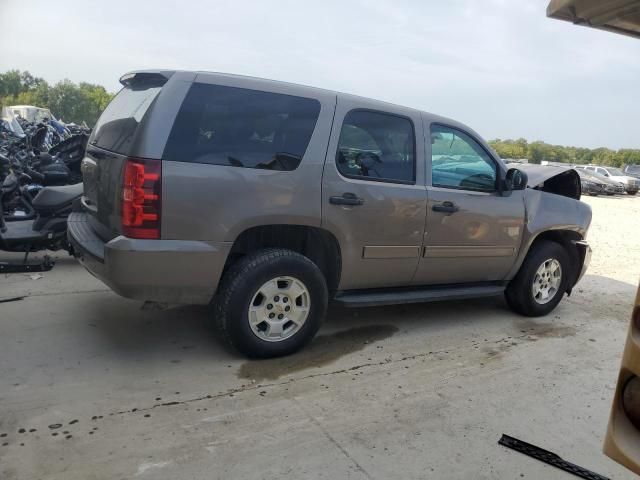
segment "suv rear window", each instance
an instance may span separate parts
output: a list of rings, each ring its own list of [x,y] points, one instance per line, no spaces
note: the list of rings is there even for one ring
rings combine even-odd
[[[156,85],[152,86],[148,85],[128,86],[120,91],[107,107],[96,123],[90,143],[101,148],[126,155],[129,151],[139,124],[153,101],[158,94],[162,87]]]
[[[246,89],[199,83],[194,83],[187,95],[177,116],[163,155],[164,160],[288,171],[296,169],[305,153],[320,113],[320,103],[313,99]]]

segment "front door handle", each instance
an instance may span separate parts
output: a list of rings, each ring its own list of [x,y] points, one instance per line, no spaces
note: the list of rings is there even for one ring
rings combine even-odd
[[[457,212],[460,208],[452,202],[450,201],[445,201],[441,203],[433,205],[432,208],[433,211],[440,212],[449,213],[449,214]]]
[[[358,197],[354,194],[349,192],[345,192],[342,196],[331,196],[329,199],[329,203],[336,205],[340,205],[357,206],[364,204],[364,199]]]

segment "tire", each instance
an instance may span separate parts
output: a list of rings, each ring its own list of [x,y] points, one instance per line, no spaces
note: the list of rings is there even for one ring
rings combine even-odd
[[[216,322],[226,341],[238,351],[251,358],[267,358],[287,355],[295,352],[311,341],[322,324],[327,310],[328,292],[325,278],[317,265],[303,255],[284,249],[265,249],[250,254],[235,262],[224,276],[215,303]]]
[[[637,191],[632,191],[634,192],[626,192],[630,195],[635,196],[637,193]]]
[[[509,284],[505,292],[505,297],[510,308],[521,315],[533,317],[543,316],[551,312],[562,299],[568,287],[569,278],[573,275],[573,271],[569,255],[563,246],[553,241],[541,241],[536,243],[525,259],[518,273]],[[556,273],[551,274],[548,278],[537,276],[538,272],[545,263],[550,270],[558,263],[560,270],[560,277],[558,282],[556,278]],[[547,289],[547,299],[544,295],[545,287],[534,297],[534,281],[538,282],[538,288],[547,285],[557,285]]]

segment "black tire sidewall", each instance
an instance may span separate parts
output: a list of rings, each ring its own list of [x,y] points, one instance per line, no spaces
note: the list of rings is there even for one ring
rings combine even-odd
[[[552,241],[539,241],[525,260],[519,272],[509,285],[506,294],[509,305],[519,313],[528,316],[543,316],[548,314],[559,304],[568,288],[569,279],[573,274],[568,253],[562,245]],[[560,286],[554,297],[547,304],[540,304],[535,301],[532,290],[533,281],[538,268],[548,259],[555,259],[561,264],[562,274]]]
[[[328,296],[326,283],[320,269],[307,258],[294,252],[279,250],[275,256],[273,251],[266,250],[252,255],[248,258],[242,260],[247,266],[258,260],[251,269],[241,269],[233,280],[226,308],[224,312],[224,327],[229,340],[235,348],[249,357],[264,358],[287,355],[296,351],[305,345],[314,337],[321,325],[326,313]],[[279,276],[287,276],[295,278],[302,282],[310,293],[310,310],[304,325],[292,336],[279,342],[268,342],[256,336],[249,325],[248,310],[251,302],[258,289],[268,281]],[[272,256],[268,260],[260,261],[262,257]]]

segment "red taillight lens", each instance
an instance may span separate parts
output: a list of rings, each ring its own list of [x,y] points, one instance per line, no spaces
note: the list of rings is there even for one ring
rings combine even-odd
[[[160,233],[161,164],[160,160],[129,158],[125,164],[123,178],[121,205],[121,218],[123,234],[127,237],[145,239],[160,239]]]

